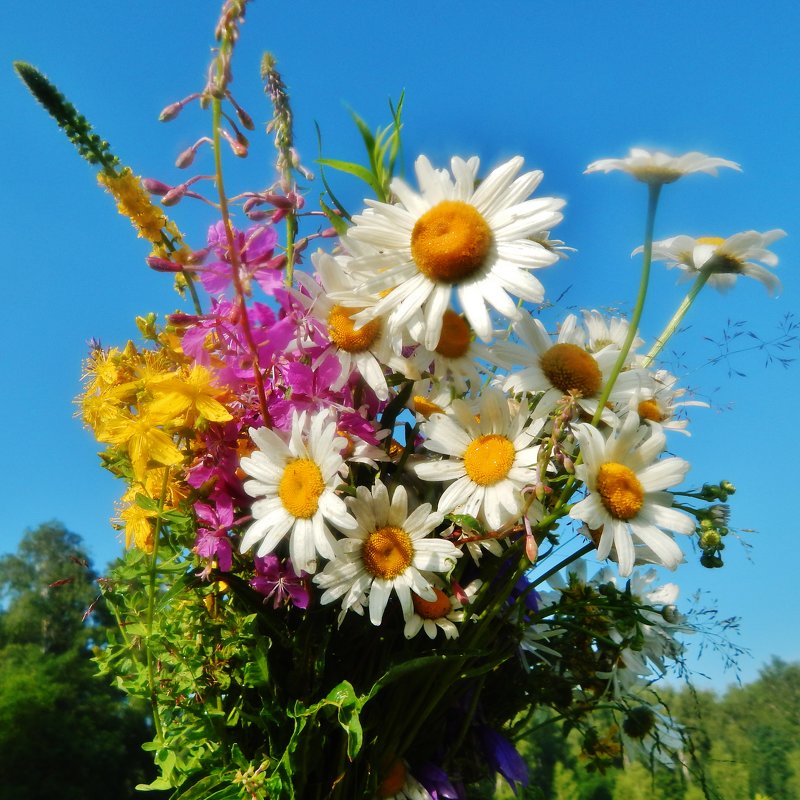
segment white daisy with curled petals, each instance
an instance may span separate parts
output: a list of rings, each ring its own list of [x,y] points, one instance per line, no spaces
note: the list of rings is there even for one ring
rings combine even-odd
[[[244,490],[255,499],[251,511],[254,520],[245,532],[240,548],[243,553],[257,545],[256,555],[262,557],[274,551],[280,542],[289,534],[289,552],[295,571],[313,574],[317,567],[317,554],[327,559],[334,557],[335,539],[328,527],[330,522],[341,532],[352,530],[356,524],[336,490],[343,461],[340,452],[347,443],[337,434],[336,424],[324,410],[312,416],[308,432],[306,413],[294,414],[288,443],[274,431],[267,428],[250,429],[250,435],[258,449],[241,460],[241,468],[251,479],[244,482]]]
[[[466,613],[461,599],[454,594],[448,595],[437,583],[433,586],[437,598],[433,601],[429,601],[417,595],[412,595],[414,612],[407,620],[404,629],[404,634],[407,639],[414,638],[421,630],[432,640],[436,638],[439,630],[443,632],[446,639],[458,638],[459,632],[457,624],[463,622]],[[463,589],[462,597],[469,603],[483,584],[480,579],[476,579]]]
[[[522,368],[509,375],[504,384],[505,391],[524,392],[539,396],[536,403],[536,415],[547,415],[554,409],[565,395],[572,395],[582,410],[590,417],[595,414],[606,382],[617,360],[620,349],[611,343],[596,352],[587,348],[586,335],[574,315],[568,315],[561,326],[555,343],[541,321],[525,314],[514,325],[514,330],[522,343],[500,342],[493,347],[496,360],[507,367],[518,366]],[[614,404],[627,404],[632,394],[644,379],[639,369],[628,369],[620,373],[607,400]],[[607,409],[603,409],[602,420],[613,426],[617,424],[617,417]]]
[[[653,243],[653,259],[666,262],[669,267],[677,267],[686,273],[687,278],[693,278],[702,273],[708,274],[707,283],[720,291],[725,291],[734,285],[739,275],[748,276],[762,283],[771,295],[780,292],[781,284],[777,277],[763,265],[773,268],[778,266],[778,257],[768,249],[771,244],[787,234],[782,230],[775,229],[766,232],[748,231],[735,234],[725,239],[718,237],[703,237],[697,238],[681,235]],[[641,246],[634,253],[643,251]]]
[[[588,424],[577,424],[573,426],[584,463],[576,466],[576,475],[587,487],[589,495],[571,507],[570,517],[583,521],[593,533],[600,531],[597,546],[597,559],[604,560],[612,555],[617,562],[620,576],[631,574],[635,559],[634,537],[646,545],[665,567],[674,570],[684,557],[681,550],[668,531],[688,535],[695,531],[695,520],[687,514],[672,508],[673,496],[665,490],[680,483],[689,469],[688,461],[675,457],[658,460],[665,447],[666,439],[660,426],[652,424],[640,427],[638,414],[630,410],[622,422],[606,439],[596,428]]]
[[[605,173],[615,170],[627,172],[640,181],[657,185],[671,183],[688,174],[701,172],[716,176],[718,168],[723,167],[741,171],[740,164],[721,158],[709,156],[695,151],[676,156],[658,151],[651,151],[641,148],[631,148],[628,156],[624,158],[601,159],[592,163],[586,168],[585,173],[589,173],[601,171]]]
[[[372,293],[387,292],[374,306],[356,315],[356,319],[365,323],[388,312],[390,328],[400,330],[422,310],[425,334],[419,339],[430,351],[435,349],[440,339],[443,318],[454,292],[463,313],[479,337],[487,342],[493,334],[487,304],[511,320],[518,315],[516,298],[539,304],[544,298],[543,286],[530,271],[556,263],[559,255],[532,238],[561,221],[563,200],[550,197],[527,199],[543,178],[541,170],[519,174],[524,160],[518,156],[499,166],[475,186],[479,159],[451,159],[452,177],[446,170],[435,170],[425,156],[420,156],[414,164],[420,192],[415,192],[401,180],[393,179],[390,189],[398,199],[396,205],[367,200],[368,211],[355,217],[346,237],[374,247],[375,253],[355,257],[351,263],[352,271],[364,279],[361,289]]]
[[[428,450],[450,457],[445,460],[427,460],[415,465],[414,470],[421,479],[432,481],[454,481],[442,492],[437,509],[443,513],[454,512],[473,516],[494,531],[521,517],[523,503],[523,488],[533,480],[539,447],[531,445],[533,440],[544,424],[543,418],[532,422],[526,406],[519,406],[512,412],[508,399],[500,389],[489,388],[481,396],[477,418],[471,405],[463,400],[454,400],[446,414],[434,414],[420,428],[425,438],[424,445]]]
[[[709,404],[703,401],[682,399],[687,392],[685,388],[676,387],[677,378],[666,370],[658,370],[653,373],[648,373],[644,385],[639,388],[635,396],[637,411],[641,419],[659,423],[665,429],[679,432],[687,436],[691,435],[687,429],[689,421],[685,416],[680,416],[682,409],[692,406],[708,408]]]
[[[412,592],[427,600],[435,600],[436,594],[426,573],[447,573],[462,554],[449,540],[428,536],[442,521],[442,515],[433,511],[430,504],[419,505],[409,515],[407,491],[401,484],[396,487],[390,499],[388,489],[379,479],[371,489],[359,485],[355,498],[348,498],[348,505],[356,520],[355,529],[338,542],[336,555],[313,580],[324,590],[320,600],[325,605],[342,597],[342,612],[357,605],[367,593],[370,619],[374,625],[380,625],[390,596],[394,592],[399,599],[405,620],[413,613]]]

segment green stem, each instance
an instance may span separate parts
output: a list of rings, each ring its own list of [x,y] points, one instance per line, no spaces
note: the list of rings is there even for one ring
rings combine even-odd
[[[592,551],[595,547],[594,542],[589,542],[573,554],[565,558],[556,565],[537,578],[532,584],[533,587],[537,586],[544,582],[551,576],[580,558]]]
[[[677,329],[696,298],[708,280],[712,273],[710,270],[701,270],[692,286],[674,315],[644,359],[642,366],[647,367],[660,352]]]
[[[148,590],[148,603],[146,625],[147,634],[146,647],[146,659],[152,711],[156,736],[160,744],[164,744],[163,728],[161,723],[158,705],[158,696],[156,688],[155,662],[152,644],[152,634],[155,606],[156,583],[158,560],[158,552],[162,526],[162,518],[168,486],[170,473],[170,467],[165,467],[161,490],[158,505],[158,510],[153,537],[153,550],[150,568]]]
[[[291,289],[293,282],[293,274],[295,258],[295,240],[298,228],[296,216],[294,212],[288,212],[286,218],[286,253],[287,261],[286,266],[285,285]]]
[[[591,423],[595,427],[600,418],[617,379],[624,365],[637,333],[644,307],[649,281],[652,253],[653,234],[655,218],[661,184],[649,184],[648,207],[645,231],[643,261],[639,288],[635,306],[630,320],[628,332],[615,364],[611,372],[598,402],[598,406]]]

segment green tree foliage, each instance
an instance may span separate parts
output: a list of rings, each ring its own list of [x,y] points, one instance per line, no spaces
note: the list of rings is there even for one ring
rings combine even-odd
[[[78,536],[56,523],[47,523],[26,534],[16,553],[0,557],[0,779],[1,795],[16,800],[42,800],[47,797],[62,800],[119,800],[136,796],[134,785],[152,779],[150,762],[139,746],[148,736],[146,717],[97,676],[92,654],[104,643],[104,610],[98,605],[86,622],[85,618],[98,594],[95,575]]]

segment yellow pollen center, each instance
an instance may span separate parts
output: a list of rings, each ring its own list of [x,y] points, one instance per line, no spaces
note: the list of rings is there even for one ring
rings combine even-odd
[[[596,481],[596,487],[605,508],[614,518],[626,521],[636,516],[642,508],[644,496],[644,491],[640,482],[632,470],[625,465],[614,462],[607,462],[600,466]]]
[[[513,466],[515,451],[513,443],[507,437],[497,434],[481,435],[469,443],[464,455],[464,465],[467,476],[475,483],[482,486],[492,485],[505,478]]]
[[[415,594],[412,594],[413,605],[416,613],[424,619],[438,619],[444,617],[451,612],[452,607],[450,600],[442,590],[433,586],[437,598],[433,601],[428,601]]]
[[[418,395],[413,396],[413,403],[415,412],[420,414],[427,419],[434,413],[444,413],[441,407],[424,396]]]
[[[568,343],[558,343],[549,348],[539,359],[540,367],[550,383],[564,394],[574,392],[583,397],[593,397],[599,390],[602,383],[602,374],[596,361],[586,350],[574,344]]]
[[[453,284],[468,278],[484,264],[492,243],[492,233],[486,221],[474,206],[464,202],[447,200],[441,202],[423,214],[415,223],[411,237],[411,254],[418,268],[425,276],[434,281]]]
[[[411,539],[404,530],[395,526],[385,526],[370,533],[364,542],[362,548],[362,559],[365,569],[374,576],[386,579],[392,579],[403,573],[411,564],[414,552]]]
[[[724,243],[724,239],[720,237],[700,237],[696,239],[697,244],[705,245],[709,245],[717,247]]]
[[[435,349],[437,353],[447,358],[455,359],[463,357],[468,351],[470,344],[470,329],[468,323],[459,315],[450,309],[447,309],[444,314],[440,339]]]
[[[377,794],[378,798],[389,798],[393,797],[401,791],[406,782],[407,772],[405,765],[401,759],[395,758],[386,771],[382,779],[377,788]]]
[[[278,495],[285,509],[294,517],[305,519],[311,518],[317,511],[319,498],[324,491],[325,487],[319,467],[315,462],[309,459],[297,459],[288,463],[285,468],[278,487]]]
[[[664,421],[667,417],[663,412],[655,399],[642,400],[638,405],[638,414],[641,418],[660,423]]]
[[[372,320],[356,330],[352,317],[364,309],[358,308],[346,308],[335,304],[329,313],[327,321],[329,336],[331,340],[339,349],[352,353],[359,353],[368,350],[380,333],[380,320]]]

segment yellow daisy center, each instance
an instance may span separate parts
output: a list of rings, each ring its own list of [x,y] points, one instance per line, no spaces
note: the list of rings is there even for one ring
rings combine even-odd
[[[411,237],[411,254],[418,268],[425,276],[434,281],[453,284],[468,278],[484,264],[492,243],[492,232],[487,222],[474,206],[464,202],[447,200],[441,202],[420,216],[414,226]]]
[[[434,413],[444,413],[443,409],[437,404],[422,395],[415,395],[413,398],[413,403],[415,412],[420,414],[427,419]]]
[[[614,462],[607,462],[600,466],[596,481],[596,487],[605,508],[614,518],[626,521],[636,516],[642,508],[644,499],[644,491],[640,482],[632,470],[625,465]]]
[[[447,309],[444,314],[440,339],[435,349],[436,353],[451,359],[462,358],[467,352],[470,345],[470,329],[468,323],[459,315],[450,309]]]
[[[648,399],[641,401],[638,405],[638,414],[640,418],[660,423],[664,421],[667,417],[655,399]]]
[[[541,355],[539,361],[541,369],[551,384],[565,394],[572,392],[578,393],[581,397],[592,397],[599,391],[602,381],[602,374],[596,360],[584,349],[574,344],[568,343],[560,343],[554,345]]]
[[[389,798],[393,797],[401,791],[406,782],[407,776],[407,770],[405,765],[401,759],[395,758],[385,772],[383,777],[377,788],[377,794],[378,798]]]
[[[741,272],[743,264],[741,260],[727,253],[716,251],[712,256],[702,267],[717,273],[731,273],[735,274]],[[697,244],[708,245],[718,248],[726,241],[720,237],[701,237],[696,240]]]
[[[285,468],[278,487],[278,495],[284,507],[292,516],[303,519],[309,519],[317,512],[319,499],[325,488],[320,469],[316,463],[309,459],[300,458],[288,463]]]
[[[724,239],[720,237],[700,237],[696,239],[697,244],[705,245],[709,245],[717,247],[724,243]]]
[[[466,449],[464,456],[464,465],[467,476],[475,483],[482,486],[493,485],[507,476],[513,465],[515,457],[515,451],[513,443],[507,437],[497,434],[481,435],[472,440]]]
[[[411,565],[414,551],[411,539],[403,529],[395,526],[385,526],[370,533],[364,542],[362,548],[362,559],[365,569],[374,576],[386,579],[392,579],[403,573]]]
[[[335,304],[329,313],[327,321],[329,336],[331,340],[339,349],[352,353],[359,353],[368,350],[380,333],[380,320],[372,320],[356,330],[352,317],[364,309],[358,308],[346,308]]]
[[[439,619],[446,616],[450,612],[452,608],[450,600],[442,590],[433,586],[436,595],[436,599],[432,601],[428,601],[415,594],[412,594],[412,599],[415,612],[424,619]]]

